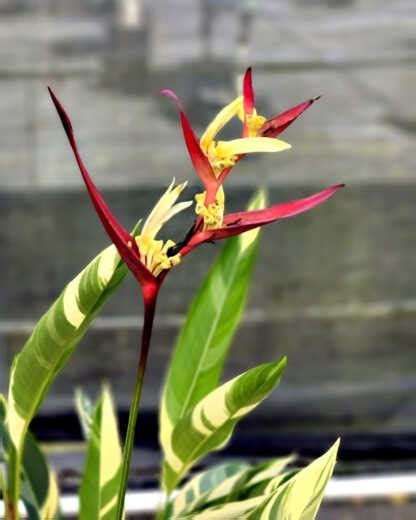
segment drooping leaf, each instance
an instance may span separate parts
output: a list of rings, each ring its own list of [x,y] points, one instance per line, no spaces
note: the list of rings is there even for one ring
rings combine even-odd
[[[127,271],[120,259],[114,246],[110,246],[103,251],[74,279],[68,284],[55,302],[39,321],[20,353],[15,358],[10,374],[7,423],[11,439],[15,447],[20,451],[25,432],[55,377],[72,354],[75,348],[110,294],[121,282]]]
[[[229,439],[237,422],[259,404],[276,387],[287,362],[284,357],[281,361],[260,365],[238,376],[217,388],[205,397],[182,417],[176,425],[172,433],[172,442],[171,451],[165,454],[162,479],[164,488],[170,493],[189,468],[208,453],[224,446]]]
[[[249,464],[242,462],[231,462],[215,466],[197,474],[184,485],[170,503],[168,512],[164,519],[176,518],[185,511],[193,511],[197,503],[229,478],[240,474],[250,468]]]
[[[176,424],[189,410],[218,385],[226,356],[232,339],[243,313],[257,249],[258,228],[228,240],[206,278],[191,306],[185,323],[178,337],[162,394],[160,409],[160,440],[165,457],[169,458],[171,450],[171,435]],[[249,210],[260,209],[265,206],[265,193],[259,192],[249,205]]]
[[[98,519],[103,520],[111,520],[116,518],[116,510],[117,496],[120,483],[122,455],[118,431],[117,420],[111,395],[108,388],[104,388],[100,399],[95,408],[89,433],[88,445],[86,462],[80,489],[80,520]]]
[[[276,488],[277,481],[271,481],[265,491],[265,495],[270,495],[263,502],[250,513],[247,520],[272,520],[277,518],[283,520],[314,520],[316,516],[324,494],[325,488],[333,472],[336,461],[337,453],[339,445],[338,439],[331,448],[322,456],[300,471],[292,478],[288,480],[285,484],[281,485]]]

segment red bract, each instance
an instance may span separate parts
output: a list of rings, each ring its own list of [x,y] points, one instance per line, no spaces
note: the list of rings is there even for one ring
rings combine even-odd
[[[201,181],[205,188],[207,195],[207,203],[215,202],[215,197],[219,186],[219,182],[215,174],[207,157],[201,148],[198,139],[189,122],[185,114],[182,106],[176,94],[172,90],[166,89],[161,91],[162,94],[170,97],[175,101],[180,113],[181,124],[185,141],[191,161]]]
[[[281,219],[288,218],[307,211],[321,204],[333,195],[340,189],[344,187],[344,184],[337,184],[320,192],[308,197],[284,203],[274,205],[268,208],[260,210],[240,212],[224,215],[223,226],[217,229],[203,230],[196,232],[185,246],[180,250],[180,254],[184,256],[201,243],[219,240],[243,233],[252,229],[266,225]]]
[[[186,116],[183,108],[176,94],[170,90],[162,90],[161,93],[170,97],[174,100],[179,109],[181,124],[185,141],[191,161],[206,191],[205,205],[208,209],[210,204],[215,203],[218,190],[235,164],[248,153],[259,152],[278,152],[291,148],[288,144],[275,138],[299,117],[318,97],[303,102],[268,120],[257,113],[255,106],[255,99],[252,81],[252,70],[248,67],[243,80],[243,95],[235,99],[223,108],[209,125],[199,141]],[[229,141],[217,141],[216,138],[220,130],[235,116],[241,117],[243,123],[242,138]]]
[[[58,99],[50,87],[48,89],[63,126],[78,165],[91,200],[100,219],[109,237],[116,247],[121,257],[124,261],[141,286],[145,301],[154,298],[167,271],[163,271],[159,276],[154,276],[152,272],[144,265],[141,259],[141,255],[135,239],[117,220],[109,209],[91,178],[80,156],[74,134],[72,124],[69,117]]]
[[[307,109],[316,101],[321,98],[320,96],[316,96],[293,107],[283,112],[264,122],[257,132],[257,135],[268,137],[276,137],[286,129],[290,125]],[[243,81],[244,114],[245,116],[243,134],[248,133],[247,123],[246,125],[247,116],[251,116],[255,110],[254,92],[252,84],[252,72],[251,67],[246,70]]]

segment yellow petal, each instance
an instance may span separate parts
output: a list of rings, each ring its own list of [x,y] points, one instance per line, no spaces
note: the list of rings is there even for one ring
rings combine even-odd
[[[141,231],[141,236],[146,236],[153,239],[165,223],[177,213],[184,210],[192,204],[192,201],[184,202],[174,204],[181,193],[186,186],[186,183],[180,184],[173,188],[175,180],[174,179],[165,192],[158,201],[149,215]]]
[[[235,116],[240,112],[242,107],[243,101],[243,97],[239,96],[223,108],[216,116],[206,129],[200,141],[201,147],[206,153],[210,144],[221,129]]]
[[[280,152],[291,148],[291,145],[283,141],[277,139],[264,137],[249,137],[247,138],[242,138],[229,141],[219,141],[217,144],[216,151],[219,156],[224,157],[231,155],[236,155],[259,152]]]

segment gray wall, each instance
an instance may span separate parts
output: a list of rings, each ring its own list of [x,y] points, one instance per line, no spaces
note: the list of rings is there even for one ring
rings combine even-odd
[[[414,181],[416,112],[414,107],[416,6],[410,1],[264,1],[248,14],[229,2],[208,22],[211,3],[174,0],[144,6],[136,29],[121,26],[108,7],[93,11],[87,3],[52,5],[40,1],[24,8],[0,10],[0,229],[2,288],[0,295],[0,388],[7,387],[7,368],[31,327],[62,287],[107,241],[89,204],[63,134],[44,87],[52,84],[73,118],[87,164],[121,221],[128,227],[147,212],[171,178],[195,179],[181,139],[176,114],[169,101],[157,95],[160,88],[173,87],[184,101],[193,123],[202,125],[233,95],[236,80],[247,64],[253,64],[259,112],[271,115],[319,93],[324,97],[283,135],[294,149],[276,156],[256,156],[243,161],[229,178],[227,196],[231,208],[241,208],[257,185],[269,186],[271,201],[293,199],[343,180],[349,186],[318,210],[265,229],[245,324],[237,335],[226,375],[286,353],[290,361],[281,389],[258,412],[267,427],[300,431],[414,431],[416,374],[415,337],[416,285],[413,274],[416,186]],[[43,407],[45,411],[71,405],[73,386],[81,384],[94,392],[103,378],[111,380],[120,405],[126,405],[133,384],[141,306],[135,285],[130,278],[114,297],[65,370]],[[173,341],[184,312],[218,248],[206,246],[190,257],[173,273],[164,288],[144,398],[145,405],[154,408]],[[183,214],[170,229],[179,238],[192,217]]]

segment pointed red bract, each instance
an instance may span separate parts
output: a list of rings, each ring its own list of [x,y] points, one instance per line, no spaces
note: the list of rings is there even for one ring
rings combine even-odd
[[[207,193],[206,203],[208,204],[215,201],[216,194],[218,187],[218,181],[207,157],[201,148],[198,139],[193,130],[185,114],[182,106],[178,98],[174,92],[168,89],[161,90],[161,94],[171,97],[175,102],[180,112],[181,124],[185,141],[191,161],[204,186]]]
[[[196,246],[204,242],[220,240],[243,233],[251,229],[269,224],[277,220],[291,217],[309,210],[322,203],[332,196],[340,189],[344,187],[344,184],[338,184],[322,191],[311,196],[293,201],[282,203],[260,210],[240,212],[229,214],[224,217],[223,227],[215,230],[207,230],[196,233],[181,251],[182,256],[187,254]]]
[[[140,256],[135,239],[117,220],[111,212],[105,202],[91,178],[80,156],[74,135],[72,124],[69,117],[58,99],[50,87],[48,87],[49,92],[63,126],[90,197],[96,211],[109,237],[116,247],[121,257],[125,262],[132,273],[143,287],[147,284],[155,285],[156,279],[148,269],[144,266],[140,260]]]
[[[243,100],[244,112],[247,114],[252,114],[255,106],[254,92],[252,84],[252,69],[250,66],[246,71],[243,81]]]
[[[280,114],[265,122],[263,126],[259,129],[259,135],[266,137],[276,137],[281,133],[290,125],[307,109],[317,100],[321,97],[318,96],[307,101],[301,103]]]
[[[255,104],[253,87],[252,84],[252,70],[250,66],[246,72],[244,76],[243,83],[243,103],[244,113],[243,130],[242,137],[249,137],[249,128],[247,122],[247,116],[249,116],[253,113]]]

